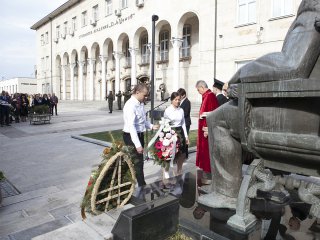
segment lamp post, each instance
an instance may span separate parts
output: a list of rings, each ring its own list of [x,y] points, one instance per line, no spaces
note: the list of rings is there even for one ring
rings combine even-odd
[[[155,56],[155,22],[160,18],[156,15],[152,15],[152,43],[151,50],[152,54],[151,61],[151,113],[150,111],[151,117],[151,123],[155,122],[154,121],[153,117],[154,99],[154,74]]]

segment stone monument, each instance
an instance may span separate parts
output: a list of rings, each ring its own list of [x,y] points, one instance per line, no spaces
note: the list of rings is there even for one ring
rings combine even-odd
[[[247,230],[255,223],[256,219],[250,212],[250,199],[258,197],[256,192],[260,191],[269,193],[276,192],[288,195],[287,189],[297,189],[301,200],[311,205],[310,215],[320,218],[320,186],[314,183],[294,178],[290,176],[274,176],[269,168],[287,172],[319,177],[320,173],[320,33],[320,0],[302,0],[295,19],[288,31],[281,51],[265,55],[249,63],[238,70],[229,82],[229,94],[233,99],[208,115],[207,120],[208,125],[211,162],[213,177],[212,192],[199,198],[198,203],[213,208],[225,208],[236,209],[236,214],[228,220],[228,224],[243,231]],[[242,173],[242,164],[245,160],[246,153],[253,153],[254,159],[243,177]]]

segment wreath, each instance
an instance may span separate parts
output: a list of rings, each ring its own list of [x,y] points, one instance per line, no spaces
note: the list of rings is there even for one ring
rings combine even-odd
[[[91,214],[97,215],[105,211],[108,211],[114,208],[121,207],[127,203],[131,197],[135,188],[136,179],[133,165],[129,156],[132,151],[132,147],[124,146],[122,142],[114,142],[110,148],[105,148],[102,155],[102,160],[98,167],[92,171],[85,192],[81,205],[81,214],[83,219],[87,218],[85,212],[89,212]]]

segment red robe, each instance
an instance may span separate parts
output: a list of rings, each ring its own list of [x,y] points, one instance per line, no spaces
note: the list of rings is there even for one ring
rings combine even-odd
[[[204,138],[204,133],[202,130],[203,127],[207,127],[207,125],[206,118],[201,119],[199,117],[198,125],[197,151],[196,156],[196,166],[206,172],[211,172],[210,158],[209,151],[208,138]],[[212,93],[210,89],[208,89],[202,96],[202,101],[200,109],[199,116],[203,113],[212,111],[218,107],[219,107],[219,105],[216,96]]]

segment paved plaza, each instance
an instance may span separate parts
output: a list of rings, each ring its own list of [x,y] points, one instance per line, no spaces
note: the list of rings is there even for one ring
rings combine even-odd
[[[58,116],[53,116],[51,124],[39,125],[31,125],[27,122],[13,124],[9,127],[0,128],[0,170],[4,172],[9,184],[16,192],[4,198],[0,210],[0,240],[20,240],[29,239],[81,220],[80,211],[80,204],[92,169],[101,161],[100,157],[104,147],[84,141],[72,138],[71,135],[77,135],[108,130],[121,129],[123,125],[122,111],[116,110],[110,115],[106,108],[106,102],[89,102],[79,103],[62,102],[58,106]],[[146,179],[148,184],[160,178],[160,167],[150,162],[145,162],[145,169]],[[195,155],[193,152],[183,169],[194,168]],[[193,128],[197,126],[196,118],[193,118]],[[194,116],[197,110],[197,105],[193,111]]]

